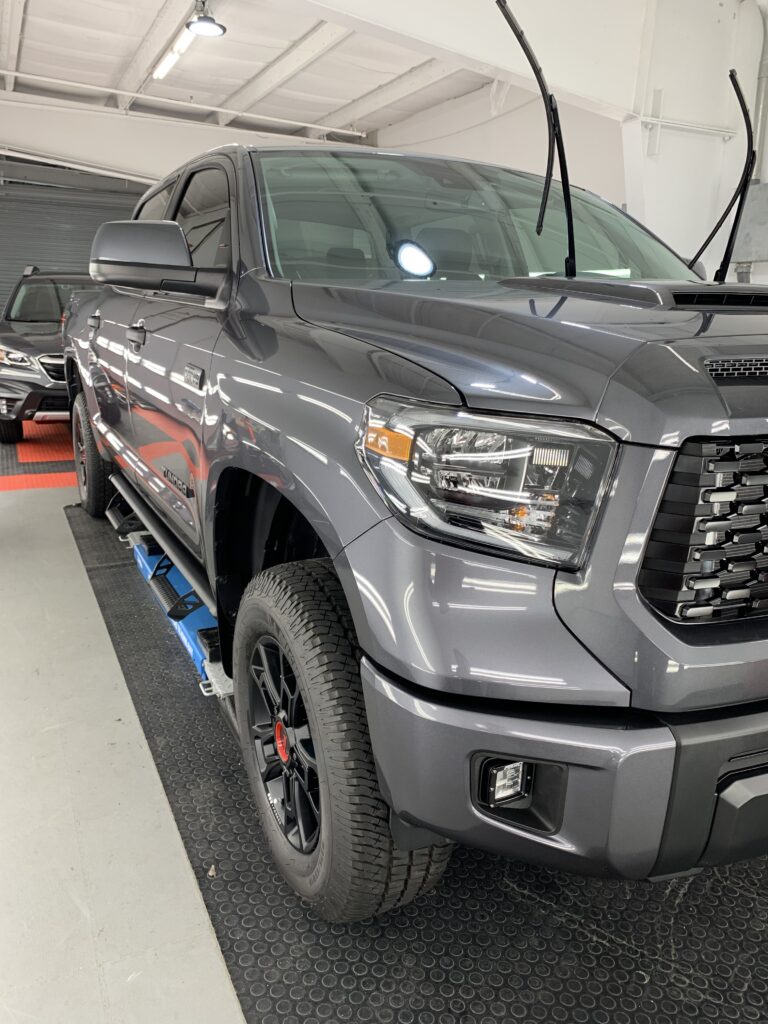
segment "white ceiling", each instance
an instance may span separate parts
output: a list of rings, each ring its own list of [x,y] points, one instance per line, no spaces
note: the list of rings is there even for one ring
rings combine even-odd
[[[433,60],[425,53],[339,26],[328,26],[278,0],[212,0],[212,13],[229,29],[222,39],[197,39],[162,82],[151,79],[151,71],[176,37],[193,8],[191,0],[7,0],[0,0],[0,68],[92,86],[140,92],[138,99],[23,78],[3,79],[18,92],[73,99],[91,104],[126,107],[177,118],[232,123],[235,127],[300,132],[300,126],[275,124],[266,119],[280,119],[369,133],[446,100],[474,91],[490,81],[480,74]],[[164,99],[199,104],[203,109],[163,104]],[[236,118],[211,108],[248,112],[248,118]],[[267,86],[254,79],[268,69]]]

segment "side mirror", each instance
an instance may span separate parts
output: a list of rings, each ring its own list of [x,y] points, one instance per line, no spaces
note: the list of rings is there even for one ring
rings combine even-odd
[[[209,296],[216,296],[227,275],[225,268],[198,268],[193,266],[188,245],[181,227],[174,221],[148,221],[115,221],[102,224],[97,231],[92,244],[89,267],[90,276],[97,282],[145,289]]]
[[[706,269],[704,264],[701,260],[697,260],[692,269],[697,276],[703,280],[707,280],[707,274]]]

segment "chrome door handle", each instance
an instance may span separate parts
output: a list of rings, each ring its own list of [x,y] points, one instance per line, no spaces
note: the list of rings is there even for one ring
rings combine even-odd
[[[133,325],[126,330],[126,338],[136,353],[146,342],[146,331],[142,323],[138,323]]]

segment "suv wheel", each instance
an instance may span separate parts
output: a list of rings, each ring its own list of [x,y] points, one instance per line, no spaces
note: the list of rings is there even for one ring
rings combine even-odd
[[[19,420],[0,420],[0,443],[7,444],[14,444],[23,441],[23,423]]]
[[[357,921],[401,907],[438,884],[451,857],[450,843],[405,853],[395,848],[388,825],[388,808],[380,793],[369,737],[359,670],[359,653],[354,629],[339,581],[328,558],[284,565],[262,572],[251,581],[240,604],[234,636],[234,671],[235,701],[240,742],[253,794],[276,864],[293,889],[330,921]]]
[[[99,518],[104,516],[112,490],[108,477],[108,467],[99,454],[91,425],[84,394],[80,392],[75,399],[71,415],[73,444],[77,481],[82,507],[93,517]]]

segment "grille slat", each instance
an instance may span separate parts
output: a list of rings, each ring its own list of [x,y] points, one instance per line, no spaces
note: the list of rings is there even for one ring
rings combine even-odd
[[[768,437],[745,440],[686,441],[678,454],[651,533],[639,577],[639,589],[647,601],[661,613],[683,621],[720,621],[768,615]]]
[[[721,386],[756,385],[768,385],[768,357],[745,357],[743,358],[716,359],[706,360],[706,369],[712,379]]]
[[[64,359],[62,355],[43,355],[38,358],[38,361],[51,380],[58,382],[65,382],[65,374]]]

